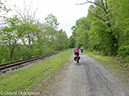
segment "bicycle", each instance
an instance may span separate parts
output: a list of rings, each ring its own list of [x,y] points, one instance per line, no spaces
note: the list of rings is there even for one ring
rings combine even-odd
[[[77,65],[78,65],[80,57],[77,53],[74,58],[74,59],[77,63]]]

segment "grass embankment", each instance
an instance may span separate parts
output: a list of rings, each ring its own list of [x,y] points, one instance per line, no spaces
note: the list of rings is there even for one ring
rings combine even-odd
[[[93,58],[98,62],[101,64],[107,69],[114,74],[120,78],[121,78],[121,80],[129,83],[129,80],[127,80],[129,77],[129,63],[125,62],[127,63],[123,62],[122,63],[123,60],[120,61],[120,60],[117,59],[117,57],[105,56],[103,56],[96,52],[90,52],[85,50],[84,52],[89,56]]]
[[[62,53],[63,54],[58,54],[58,55],[51,58],[49,58],[40,62],[36,63],[31,66],[30,66],[27,68],[22,69],[8,73],[1,76],[0,77],[0,92],[8,91],[12,92],[13,91],[27,91],[31,89],[34,85],[38,83],[50,74],[57,70],[57,68],[61,67],[64,64],[68,62],[68,60],[72,54],[72,51],[70,50],[68,50]]]

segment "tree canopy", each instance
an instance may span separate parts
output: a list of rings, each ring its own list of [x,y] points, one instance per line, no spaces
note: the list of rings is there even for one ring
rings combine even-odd
[[[85,4],[89,3],[91,4],[88,11],[88,15],[85,17],[81,18],[77,20],[75,25],[72,28],[73,32],[71,37],[70,38],[74,39],[76,46],[77,44],[80,48],[82,46],[88,50],[94,51],[93,50],[102,52],[100,54],[113,56],[120,55],[118,56],[128,57],[129,53],[129,29],[128,31],[129,21],[129,0],[96,0],[93,2],[89,0],[85,0],[87,1],[77,5],[81,5],[85,6]]]
[[[1,15],[2,18],[3,16],[2,21],[4,22],[4,26],[1,27],[0,32],[0,64],[1,64],[14,61],[21,60],[29,58],[36,56],[45,55],[43,54],[54,53],[52,52],[63,50],[68,48],[68,38],[66,32],[62,29],[58,29],[59,22],[58,21],[56,17],[52,14],[47,14],[49,15],[45,18],[45,22],[43,23],[37,19],[33,18],[35,17],[35,12],[32,14],[25,14],[19,13],[19,12],[16,8],[18,7],[16,6],[15,5],[15,10],[18,14],[11,17]],[[1,7],[1,11],[9,11],[5,8],[3,8]],[[26,13],[27,10],[33,9],[34,8],[30,8],[23,11],[26,11],[22,13]],[[3,3],[1,3],[1,6],[5,6],[3,5]],[[33,7],[32,5],[31,7]]]

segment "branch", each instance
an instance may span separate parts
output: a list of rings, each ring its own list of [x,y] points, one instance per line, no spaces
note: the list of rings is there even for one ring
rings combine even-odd
[[[17,10],[13,8],[17,13],[18,14],[21,16],[22,20],[24,20],[24,18],[21,13],[17,11]]]
[[[26,14],[26,8],[25,1],[23,1],[23,9],[24,7],[23,15],[24,19],[27,19]],[[28,14],[29,14],[29,13],[28,12]]]
[[[7,23],[5,23],[0,23],[0,25],[3,25]]]
[[[98,18],[104,21],[105,23],[106,20],[95,14],[90,13],[92,14],[90,15],[93,15]]]
[[[104,8],[104,5],[103,0],[101,0],[102,5]]]
[[[105,2],[106,6],[106,9],[108,9],[107,2],[107,0],[105,0],[106,4]]]
[[[108,13],[106,11],[105,6],[103,0],[101,0],[102,5],[104,9],[104,11],[107,15]],[[106,7],[107,7],[107,6],[106,5]]]
[[[104,7],[94,2],[90,1],[87,0],[87,2],[82,3],[78,4],[75,5],[83,5],[89,3],[95,4],[96,5],[102,8],[102,9],[106,9]]]

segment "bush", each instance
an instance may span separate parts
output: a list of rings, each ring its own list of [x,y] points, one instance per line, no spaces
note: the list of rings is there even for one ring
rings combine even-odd
[[[127,46],[121,46],[118,50],[118,54],[124,56],[122,57],[127,57],[129,54],[129,45],[125,45]]]

